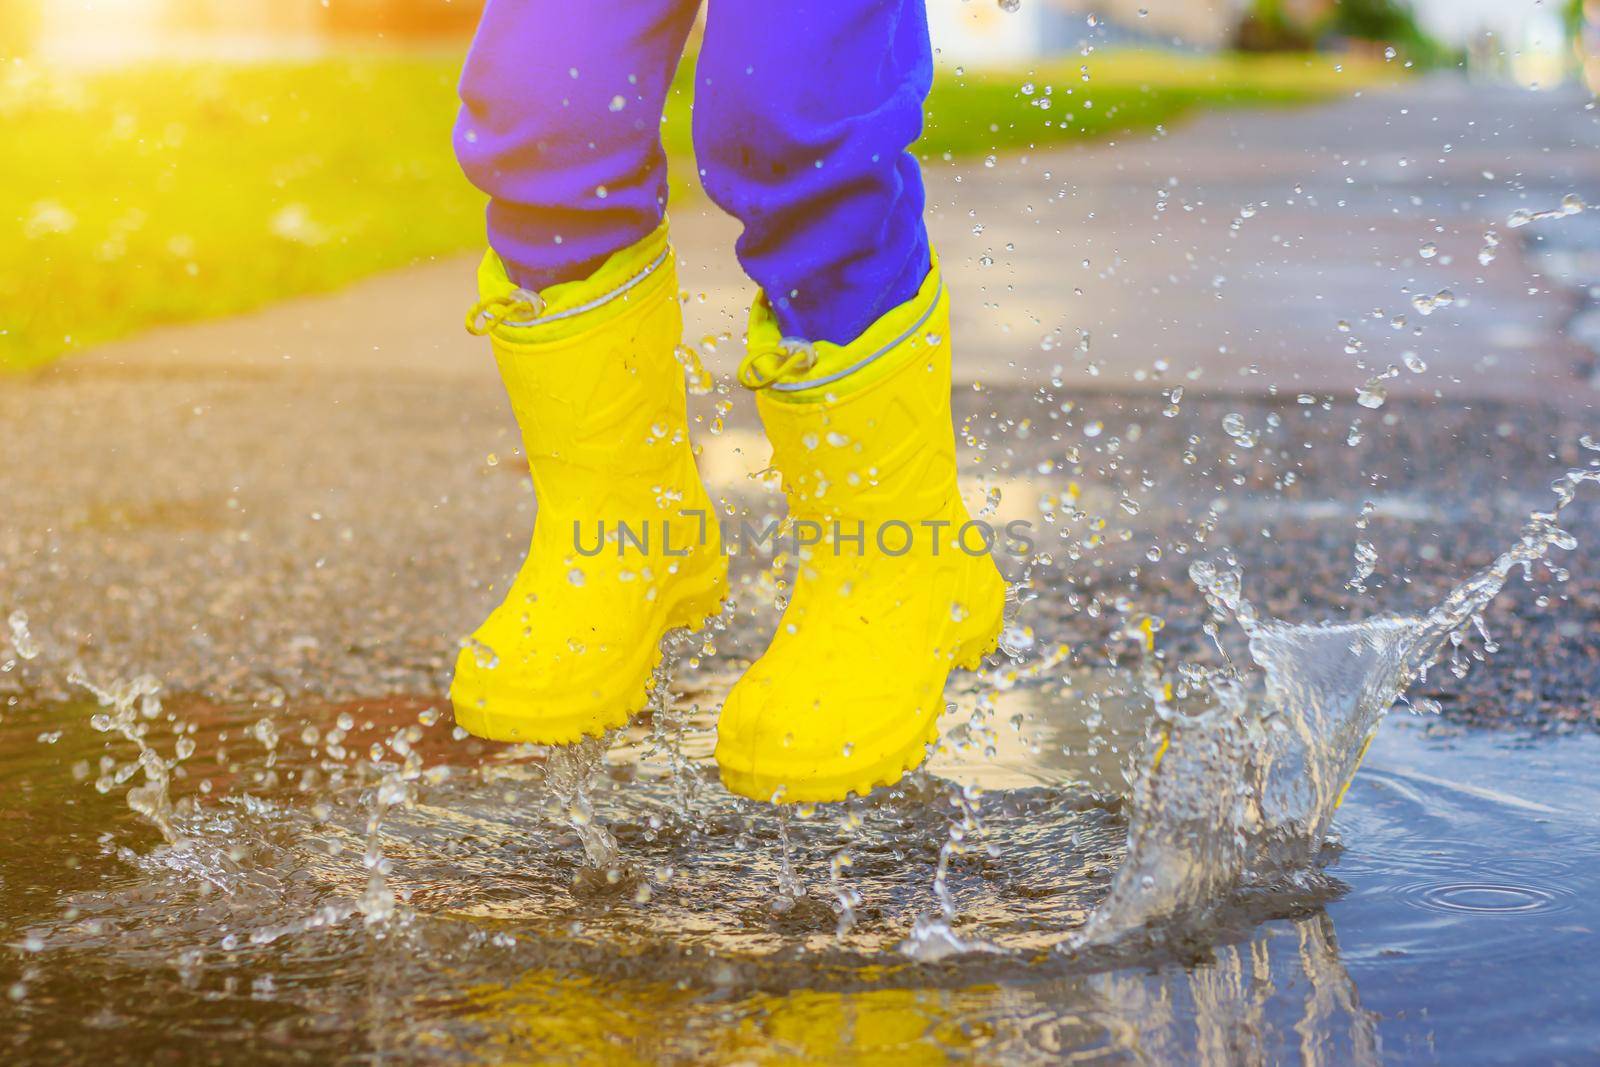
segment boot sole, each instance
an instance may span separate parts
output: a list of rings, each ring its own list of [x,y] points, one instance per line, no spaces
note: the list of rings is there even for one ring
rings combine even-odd
[[[891,786],[924,762],[931,746],[938,742],[938,717],[943,708],[942,694],[949,677],[947,671],[936,698],[929,702],[933,710],[906,741],[890,749],[888,753],[866,767],[835,760],[814,772],[780,774],[731,765],[719,744],[716,756],[723,785],[730,791],[757,801],[784,803],[815,803],[841,801],[852,795],[865,796],[877,787]],[[1002,602],[998,619],[976,637],[958,647],[950,669],[972,670],[997,649],[1004,625],[1004,606]],[[774,796],[781,787],[783,794],[774,801]]]
[[[525,710],[536,698],[480,701],[457,695],[454,684],[450,694],[456,724],[474,736],[498,742],[566,745],[622,728],[649,706],[653,691],[650,683],[665,657],[667,639],[680,632],[697,633],[723,612],[727,602],[725,569],[720,580],[704,591],[691,593],[675,601],[664,615],[665,621],[645,673],[646,681],[637,696],[562,716],[542,715]]]

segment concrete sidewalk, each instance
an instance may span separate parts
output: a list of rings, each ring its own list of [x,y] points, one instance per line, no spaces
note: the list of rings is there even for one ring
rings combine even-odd
[[[1402,366],[1390,395],[1588,400],[1566,386],[1587,380],[1595,357],[1562,330],[1583,302],[1582,279],[1550,278],[1523,238],[1582,229],[1600,249],[1600,213],[1511,231],[1505,224],[1512,211],[1550,209],[1573,191],[1600,202],[1600,118],[1573,95],[1475,88],[1448,78],[1309,110],[1210,113],[1177,130],[1133,141],[997,159],[993,167],[934,163],[928,170],[930,224],[952,283],[959,378],[1002,384],[1025,383],[1056,367],[1066,387],[1139,391],[1150,388],[1160,362],[1191,393],[1306,391],[1349,397],[1373,373]],[[161,330],[82,355],[54,373],[101,376],[113,365],[132,373],[398,375],[493,383],[491,365],[460,327],[477,257],[469,255],[371,279],[334,295],[296,300],[244,318]],[[733,370],[752,289],[730,254],[738,224],[701,201],[674,215],[689,340],[715,339],[712,370]],[[1426,315],[1411,302],[1443,291],[1454,301]],[[1407,350],[1429,367],[1420,375],[1403,372]],[[1479,264],[1487,232],[1497,239],[1492,263]]]

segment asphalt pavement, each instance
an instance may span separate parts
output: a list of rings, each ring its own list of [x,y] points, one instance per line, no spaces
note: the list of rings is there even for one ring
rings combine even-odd
[[[1044,547],[1019,624],[1091,658],[1115,653],[1119,621],[1141,611],[1162,614],[1173,654],[1205,655],[1204,606],[1183,575],[1188,560],[1231,548],[1263,609],[1295,619],[1416,608],[1506,544],[1563,468],[1588,462],[1578,437],[1593,431],[1600,210],[1559,213],[1561,203],[1600,203],[1600,112],[1579,97],[1430,79],[1312,109],[1221,113],[1121,143],[929,167],[930,220],[953,288],[965,488],[1000,514],[1037,523]],[[484,345],[460,331],[474,256],[441,260],[240,318],[162,329],[0,384],[0,614],[22,610],[40,654],[16,658],[0,630],[0,702],[71,696],[74,666],[101,680],[152,672],[170,692],[270,705],[394,694],[442,697],[456,646],[519,563],[534,510],[513,424]],[[1563,558],[1570,578],[1514,588],[1489,620],[1503,649],[1464,681],[1436,680],[1450,715],[1541,724],[1595,723],[1600,629],[1595,507],[1582,501],[1568,513],[1580,547]],[[778,510],[749,399],[728,381],[750,292],[730,253],[737,226],[704,204],[674,213],[690,340],[723,378],[717,393],[692,402],[713,491],[755,514]],[[725,677],[759,649],[773,618],[763,560],[738,560],[741,593],[704,671]],[[1356,542],[1371,541],[1380,558],[1368,592],[1348,588]],[[1516,227],[1513,212],[1558,212]],[[1077,485],[1078,515],[1059,507]]]

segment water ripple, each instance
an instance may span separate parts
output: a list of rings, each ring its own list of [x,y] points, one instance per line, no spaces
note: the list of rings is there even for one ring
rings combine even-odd
[[[1507,913],[1545,912],[1565,909],[1568,895],[1538,887],[1480,882],[1468,882],[1418,887],[1406,896],[1410,903],[1442,912]]]

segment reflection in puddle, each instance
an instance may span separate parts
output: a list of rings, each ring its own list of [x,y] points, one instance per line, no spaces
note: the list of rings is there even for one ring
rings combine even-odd
[[[962,1053],[1016,1062],[1109,1061],[1232,1063],[1278,1060],[1285,1050],[1309,1049],[1309,1062],[1363,1064],[1379,1062],[1375,1016],[1361,1007],[1324,913],[1260,927],[1243,943],[1222,946],[1211,958],[1190,966],[1049,977],[1026,985],[975,983],[964,988],[872,988],[846,991],[732,992],[709,1000],[700,992],[662,981],[599,987],[588,981],[536,968],[508,984],[469,991],[459,1043],[492,1060],[513,1057],[585,1059],[624,1055],[648,1061],[690,1056],[715,1062],[919,1062]]]

